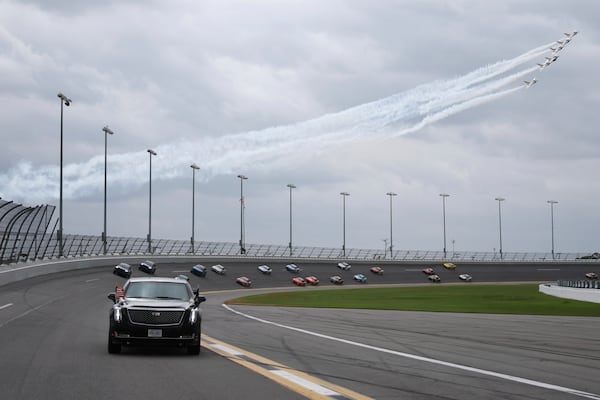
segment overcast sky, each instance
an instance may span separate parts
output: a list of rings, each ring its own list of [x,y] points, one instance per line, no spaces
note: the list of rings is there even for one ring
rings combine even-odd
[[[443,246],[442,192],[446,194],[447,247],[462,251],[492,251],[499,247],[498,195],[502,197],[503,251],[551,251],[550,199],[560,202],[554,206],[555,247],[557,252],[600,251],[599,119],[600,2],[594,1],[184,1],[92,1],[0,0],[0,197],[30,205],[45,203],[58,205],[58,171],[60,152],[60,101],[56,94],[61,91],[74,101],[64,112],[65,233],[101,234],[103,221],[104,125],[116,132],[108,138],[108,235],[145,237],[148,229],[148,148],[159,152],[153,159],[152,232],[153,238],[189,239],[191,231],[192,162],[202,168],[196,175],[196,240],[239,241],[240,173],[250,178],[244,182],[247,242],[287,245],[289,238],[289,182],[297,186],[293,193],[294,245],[340,247],[342,243],[342,191],[346,191],[346,248],[382,248],[390,230],[389,192],[393,190],[393,234],[395,250],[441,250]],[[560,39],[573,30],[580,32],[559,54],[559,60],[542,70],[535,66],[551,53],[536,54],[501,75],[488,77],[484,86],[467,83],[460,101],[450,96],[454,87],[504,60],[525,60],[523,54]],[[429,107],[434,101],[445,105],[432,121]],[[539,83],[525,90],[522,81],[535,77]]]

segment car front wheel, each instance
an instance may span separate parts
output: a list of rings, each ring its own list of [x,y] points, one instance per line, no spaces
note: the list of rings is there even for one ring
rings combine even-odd
[[[194,345],[188,346],[187,350],[188,354],[193,355],[199,355],[200,353],[200,344],[196,344],[198,345]]]
[[[108,353],[111,354],[117,354],[121,352],[121,344],[117,344],[113,343],[109,334],[108,345]]]

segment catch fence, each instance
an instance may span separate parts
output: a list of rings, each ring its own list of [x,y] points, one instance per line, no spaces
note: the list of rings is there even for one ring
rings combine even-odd
[[[524,252],[454,252],[414,250],[397,250],[391,254],[380,249],[346,249],[327,247],[296,246],[291,249],[286,245],[247,244],[243,252],[237,242],[214,242],[204,241],[193,243],[183,240],[153,239],[150,246],[145,238],[119,237],[107,237],[106,250],[101,236],[67,234],[62,237],[62,255],[67,258],[105,255],[148,255],[241,257],[312,259],[336,260],[341,259],[379,262],[426,261],[519,262],[583,261],[598,262],[594,259],[581,259],[581,257],[590,257],[590,253],[554,253]],[[0,199],[0,265],[30,260],[59,258],[60,253],[57,226],[57,219],[54,215],[55,207],[48,205],[29,207]]]

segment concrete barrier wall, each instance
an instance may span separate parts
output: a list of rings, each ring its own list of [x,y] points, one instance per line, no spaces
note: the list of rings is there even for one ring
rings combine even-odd
[[[111,256],[105,257],[85,257],[68,259],[45,261],[39,261],[0,267],[0,286],[13,282],[54,273],[82,269],[102,267],[112,267],[121,262],[127,262],[134,266],[147,259],[151,259],[160,264],[161,262],[180,263],[198,263],[203,260],[199,257],[188,257],[158,256],[149,257],[137,256],[124,257],[122,256],[115,257]]]
[[[142,261],[149,259],[156,261],[160,269],[160,263],[179,263],[188,265],[191,269],[192,265],[200,263],[222,263],[231,262],[242,263],[246,262],[251,263],[264,263],[266,259],[269,262],[282,262],[287,263],[291,262],[314,263],[331,262],[335,264],[336,260],[325,260],[319,259],[264,257],[240,256],[219,257],[217,256],[160,256],[156,255],[151,257],[143,256],[107,256],[85,257],[70,258],[58,260],[39,261],[0,266],[0,286],[19,281],[49,274],[74,270],[91,268],[106,267],[112,268],[115,265],[121,262],[126,262],[135,267]],[[370,264],[370,261],[360,261],[356,263]]]
[[[600,303],[600,289],[589,289],[577,288],[563,287],[551,284],[540,284],[539,287],[539,291],[545,294],[557,297],[589,302]]]

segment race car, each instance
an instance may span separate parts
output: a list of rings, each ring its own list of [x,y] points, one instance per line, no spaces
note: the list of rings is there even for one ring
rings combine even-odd
[[[342,278],[338,275],[335,275],[330,277],[330,282],[337,285],[342,285],[344,282]]]
[[[436,274],[431,274],[433,275],[429,275],[428,278],[429,280],[435,283],[439,283],[441,282],[441,278]]]
[[[337,267],[341,269],[346,271],[351,269],[351,265],[349,263],[345,262],[341,262],[337,264]]]
[[[471,275],[467,274],[460,274],[459,277],[459,279],[463,281],[470,282],[472,281],[472,279]]]
[[[127,278],[131,277],[132,271],[131,272],[131,267],[129,264],[122,262],[124,263],[120,263],[114,267],[113,272],[113,274],[121,276]]]
[[[307,276],[305,279],[306,283],[310,284],[311,285],[317,285],[319,284],[319,280],[316,276],[310,275],[312,276]]]
[[[435,270],[434,272],[433,268],[425,268],[421,271],[424,273],[428,275],[433,275],[435,274]]]
[[[596,252],[594,252],[594,253],[578,257],[576,258],[579,259],[600,259],[600,253]]]
[[[454,270],[456,269],[456,265],[454,263],[448,262],[443,264],[443,267],[450,270]]]
[[[156,270],[156,264],[152,261],[148,260],[144,260],[146,261],[141,262],[138,268],[139,270],[149,274],[155,274]]]
[[[205,277],[207,273],[207,268],[202,265],[198,264],[193,266],[192,267],[190,271],[193,274],[200,277]]]
[[[286,265],[285,269],[290,272],[294,273],[298,273],[300,272],[300,268],[296,265],[294,264],[290,264]]]
[[[371,272],[378,275],[382,275],[384,273],[384,269],[378,266],[373,266],[375,267],[371,267],[370,270]]]
[[[247,276],[244,276],[236,278],[236,283],[244,287],[250,287],[252,283],[250,279],[251,278],[245,277]]]
[[[353,279],[358,282],[362,283],[366,283],[367,282],[367,278],[364,274],[360,273],[362,274],[357,274],[353,276]]]
[[[262,273],[265,274],[270,274],[272,273],[272,269],[267,265],[261,265],[256,268]]]
[[[219,264],[211,266],[211,271],[212,271],[220,275],[225,275],[226,270],[225,267]]]
[[[590,273],[586,273],[585,276],[588,279],[598,279],[598,275],[594,272],[588,272]]]
[[[300,286],[305,286],[306,284],[306,282],[304,278],[300,277],[296,277],[292,278],[292,281],[295,285]]]

